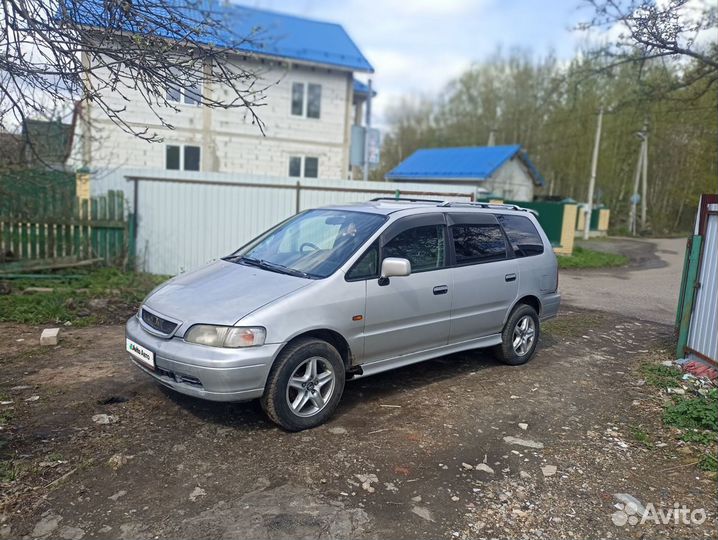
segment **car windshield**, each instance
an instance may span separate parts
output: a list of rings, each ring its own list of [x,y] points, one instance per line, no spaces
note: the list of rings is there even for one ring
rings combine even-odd
[[[278,225],[225,259],[234,262],[258,266],[267,270],[315,278],[327,277],[336,271],[385,221],[385,216],[360,212],[338,210],[308,210]]]

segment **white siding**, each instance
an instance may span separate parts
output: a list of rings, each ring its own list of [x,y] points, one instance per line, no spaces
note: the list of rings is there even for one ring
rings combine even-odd
[[[697,283],[701,285],[696,291],[687,344],[690,349],[697,352],[701,356],[689,351],[686,357],[690,360],[709,358],[714,362],[718,362],[718,317],[718,256],[718,205],[708,205],[708,212],[705,232],[703,239],[700,268]],[[692,294],[692,290],[685,293]]]
[[[125,169],[92,178],[92,193],[103,193],[110,189],[124,190],[129,212],[134,210],[134,182],[127,181],[127,177],[150,177],[156,180],[138,180],[137,205],[138,236],[136,243],[139,269],[159,274],[174,274],[195,268],[232,251],[275,224],[297,212],[297,202],[300,210],[335,204],[365,201],[375,197],[393,197],[397,189],[407,196],[452,200],[472,200],[474,192],[473,186],[464,186],[311,179],[300,179],[301,187],[297,201],[296,178],[275,178],[219,173],[191,173],[172,171]],[[236,183],[253,183],[261,186],[241,186]]]
[[[99,109],[91,108],[90,127],[80,122],[73,153],[76,164],[81,163],[83,141],[91,141],[91,169],[102,172],[119,167],[165,168],[165,144],[193,144],[202,148],[202,170],[208,172],[224,172],[274,176],[287,175],[289,155],[319,157],[319,178],[345,178],[348,173],[348,152],[352,73],[297,66],[290,68],[275,62],[264,64],[245,64],[255,70],[259,69],[262,80],[257,86],[266,85],[265,97],[255,111],[266,125],[264,136],[246,109],[216,109],[179,103],[179,113],[167,108],[160,113],[174,129],[164,128],[139,93],[131,94],[127,102],[117,94],[109,94],[107,98],[109,106],[126,109],[121,116],[137,129],[148,128],[149,133],[157,133],[164,143],[149,143],[118,128]],[[291,89],[294,82],[321,84],[321,111],[319,119],[291,115]],[[226,88],[205,88],[204,93],[214,93],[215,97],[230,96]]]
[[[489,180],[484,183],[479,184],[479,186],[489,190],[494,194],[504,197],[505,199],[517,201],[532,201],[534,193],[534,184],[528,172],[525,167],[518,158],[513,158],[503,165]]]

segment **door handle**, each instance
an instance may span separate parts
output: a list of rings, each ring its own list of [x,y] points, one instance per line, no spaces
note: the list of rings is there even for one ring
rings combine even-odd
[[[506,282],[510,282],[515,281],[517,277],[515,273],[505,274],[505,280]]]
[[[447,294],[448,292],[448,286],[444,285],[440,285],[433,288],[433,294],[436,295],[440,295]]]

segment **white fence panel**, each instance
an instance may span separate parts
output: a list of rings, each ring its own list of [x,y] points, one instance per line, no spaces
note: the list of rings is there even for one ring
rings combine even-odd
[[[708,211],[705,234],[704,234],[700,269],[698,279],[700,286],[697,290],[695,303],[693,307],[687,345],[689,351],[687,357],[707,358],[718,363],[718,205],[708,205]]]
[[[473,186],[437,185],[285,178],[262,178],[231,174],[125,169],[119,169],[93,180],[93,191],[101,192],[110,189],[123,189],[132,212],[136,201],[136,251],[139,269],[156,274],[175,274],[193,269],[229,253],[277,223],[302,210],[333,204],[363,201],[376,197],[393,197],[398,189],[402,196],[430,198],[445,200],[473,200],[475,191]]]

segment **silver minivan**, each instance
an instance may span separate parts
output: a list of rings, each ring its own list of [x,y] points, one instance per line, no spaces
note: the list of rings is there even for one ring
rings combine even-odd
[[[338,406],[346,381],[460,351],[491,347],[499,359],[512,366],[526,363],[536,352],[541,321],[556,316],[559,306],[557,261],[546,235],[531,212],[515,206],[408,199],[376,199],[369,202],[308,210],[287,219],[235,252],[200,269],[171,279],[152,292],[126,326],[126,349],[135,365],[160,383],[183,394],[216,401],[240,401],[258,398],[269,417],[286,430],[299,431],[325,422]]]

